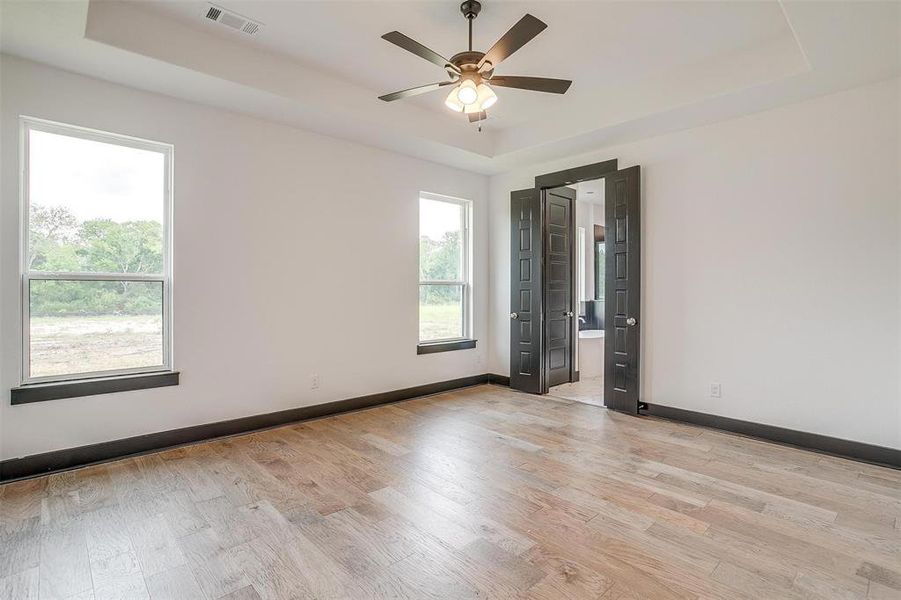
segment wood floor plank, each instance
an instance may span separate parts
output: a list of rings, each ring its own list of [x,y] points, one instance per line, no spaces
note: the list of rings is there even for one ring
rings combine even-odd
[[[574,600],[585,598],[600,598],[614,585],[613,580],[576,561],[546,553],[541,548],[534,548],[529,554],[530,561],[548,574],[528,590],[528,598],[536,600],[555,600],[559,599]]]
[[[0,578],[0,600],[38,600],[39,596],[39,569],[35,566]]]
[[[129,551],[113,556],[91,562],[91,573],[93,584],[93,591],[95,600],[116,600],[124,598],[136,600],[147,600],[149,596],[138,559],[134,551]]]
[[[6,526],[0,528],[0,578],[39,566],[40,557],[40,519],[37,515],[28,519],[21,519],[9,522]]]
[[[93,562],[107,559],[134,549],[129,533],[130,525],[122,511],[117,507],[103,509],[87,514],[81,519],[88,551],[89,560]]]
[[[476,539],[476,535],[461,525],[443,516],[436,511],[426,502],[421,502],[415,498],[411,498],[391,488],[384,488],[369,494],[374,498],[396,514],[400,518],[408,521],[416,527],[426,532],[450,546],[456,548],[462,548]]]
[[[221,597],[217,600],[261,600],[260,596],[252,586],[248,586],[236,591]]]
[[[162,514],[133,524],[130,529],[130,537],[144,576],[149,577],[158,573],[179,567],[186,564],[186,559],[167,521]]]
[[[199,586],[207,598],[218,598],[251,585],[251,581],[243,569],[239,557],[242,550],[235,547],[223,548],[213,529],[208,529],[197,532],[179,540],[195,578]]]
[[[495,386],[476,387],[142,456],[0,486],[0,599],[61,598],[72,600],[123,598],[214,600],[346,599],[351,600],[473,598],[563,600],[901,598],[901,472],[679,423],[627,416],[571,400],[525,395]]]
[[[190,567],[186,565],[159,572],[145,578],[151,600],[194,600],[203,599],[204,595]]]
[[[63,527],[50,526],[42,532],[39,569],[40,577],[40,598],[64,598],[93,589],[91,566],[85,534],[81,523],[73,522]]]
[[[21,521],[41,516],[42,499],[47,495],[46,489],[49,478],[42,477],[33,479],[7,483],[0,486],[0,527],[7,527]]]

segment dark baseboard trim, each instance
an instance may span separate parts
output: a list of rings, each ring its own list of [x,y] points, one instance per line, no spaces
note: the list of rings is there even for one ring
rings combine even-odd
[[[424,396],[487,383],[497,376],[482,374],[473,376],[423,385],[322,404],[257,415],[160,432],[0,461],[0,482],[26,478],[89,465],[222,437],[245,433],[297,422]]]
[[[11,404],[15,405],[69,398],[171,386],[179,385],[179,371],[167,371],[166,372],[148,373],[120,376],[46,383],[28,384],[11,389]]]
[[[901,469],[901,450],[858,442],[812,433],[703,413],[677,408],[647,403],[647,408],[641,411],[641,414],[694,424],[766,440],[826,454],[894,468]]]
[[[488,374],[488,381],[493,384],[506,386],[510,386],[510,380],[509,376],[505,376],[496,374]]]

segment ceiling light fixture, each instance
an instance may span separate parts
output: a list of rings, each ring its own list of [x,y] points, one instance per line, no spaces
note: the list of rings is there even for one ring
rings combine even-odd
[[[466,106],[474,104],[478,99],[477,85],[471,79],[466,79],[457,89],[457,97],[460,102]]]
[[[477,85],[470,79],[455,87],[448,95],[445,101],[447,107],[455,112],[462,112],[466,114],[475,114],[480,113],[492,106],[497,102],[497,96],[487,83],[482,82]]]
[[[486,110],[495,104],[498,98],[490,84],[505,87],[559,94],[565,94],[572,82],[568,80],[535,77],[495,76],[494,69],[504,60],[544,30],[548,25],[528,13],[508,31],[485,53],[472,50],[472,33],[473,21],[481,11],[481,4],[476,0],[465,0],[459,8],[468,22],[469,34],[468,50],[455,54],[449,60],[396,30],[386,34],[382,38],[410,52],[443,68],[451,80],[420,86],[380,96],[381,100],[388,102],[433,91],[445,86],[454,86],[445,100],[445,105],[453,111],[467,114],[470,122],[480,122],[487,117]]]
[[[458,88],[454,87],[448,95],[445,101],[445,105],[450,109],[456,112],[464,112],[465,105],[458,99]]]
[[[478,98],[478,103],[480,106],[481,110],[485,110],[491,107],[497,102],[498,98],[495,93],[487,83],[483,82],[477,86]]]

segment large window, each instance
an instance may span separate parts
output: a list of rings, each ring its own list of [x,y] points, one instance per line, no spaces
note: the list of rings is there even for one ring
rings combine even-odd
[[[170,339],[170,215],[172,146],[31,119],[23,118],[23,233],[22,280],[23,337],[23,382],[28,383],[170,370],[171,366]]]
[[[471,337],[470,232],[470,202],[424,193],[420,197],[420,274],[419,297],[419,342],[435,342],[467,339]]]

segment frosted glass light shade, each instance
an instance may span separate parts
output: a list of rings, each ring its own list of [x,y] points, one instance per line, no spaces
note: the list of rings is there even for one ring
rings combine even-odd
[[[497,99],[496,95],[487,83],[482,83],[477,86],[478,99],[477,104],[481,105],[481,110],[486,110],[496,103]]]
[[[475,83],[470,79],[463,81],[457,90],[457,98],[463,105],[469,105],[475,103],[478,99],[478,92]]]
[[[458,88],[454,87],[451,91],[447,97],[445,101],[445,105],[452,110],[456,112],[462,112],[465,107],[463,103],[459,101],[457,96],[458,92]]]

